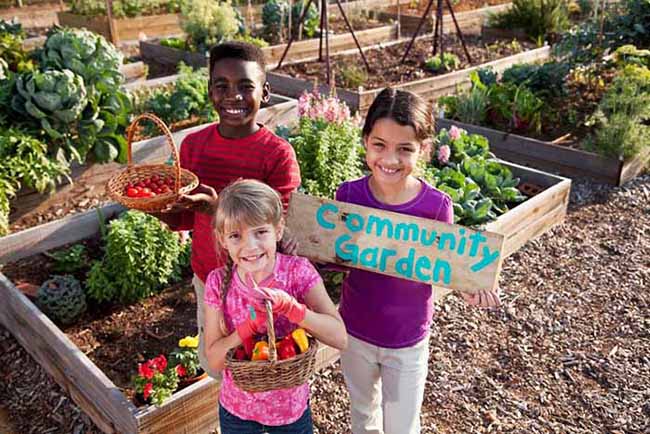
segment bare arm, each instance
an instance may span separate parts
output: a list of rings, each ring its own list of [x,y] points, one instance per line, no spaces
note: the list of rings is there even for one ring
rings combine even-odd
[[[219,371],[224,370],[226,354],[231,349],[243,344],[237,332],[229,334],[224,330],[223,323],[223,312],[217,310],[206,304],[204,307],[204,318],[205,326],[204,330],[205,344],[205,353],[210,370]]]
[[[298,325],[305,329],[319,340],[328,345],[341,350],[347,348],[347,333],[343,321],[334,304],[327,293],[322,281],[320,281],[308,291],[305,297],[305,303],[307,308],[304,320]]]

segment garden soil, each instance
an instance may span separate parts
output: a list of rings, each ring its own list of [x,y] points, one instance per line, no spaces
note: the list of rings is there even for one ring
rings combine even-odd
[[[423,433],[507,432],[512,433],[650,433],[650,301],[650,180],[648,173],[619,188],[581,180],[574,181],[567,220],[504,261],[501,284],[505,291],[502,309],[484,310],[467,307],[455,296],[448,297],[438,308],[430,341],[429,373],[422,412]],[[0,329],[0,407],[5,408],[17,433],[99,433],[89,419],[49,377],[5,329]],[[311,382],[315,431],[322,434],[349,433],[349,401],[338,362],[316,374]],[[177,321],[164,320],[170,309],[193,311],[191,290],[179,288],[178,293],[170,292],[158,321],[136,314],[139,324],[117,324],[129,328],[131,338],[157,342],[146,330],[160,337],[176,332]],[[146,309],[146,302],[135,309]]]
[[[362,59],[358,53],[346,55],[332,56],[336,61],[332,66],[337,87],[356,91],[360,85],[365,89],[376,89],[444,74],[451,71],[441,70],[433,73],[424,67],[425,61],[432,56],[433,44],[432,37],[416,39],[403,65],[401,61],[409,42],[398,43],[363,52],[372,70],[367,74]],[[534,47],[530,42],[501,41],[486,46],[479,35],[466,34],[464,37],[472,62],[468,61],[458,37],[454,34],[445,34],[443,38],[445,53],[453,53],[461,60],[455,71],[509,56]],[[317,79],[319,83],[327,83],[327,74],[323,62],[313,61],[284,66],[274,71],[296,78],[311,80]],[[356,80],[345,79],[353,75]]]

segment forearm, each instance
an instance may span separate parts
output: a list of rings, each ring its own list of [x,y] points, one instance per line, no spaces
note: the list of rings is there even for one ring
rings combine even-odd
[[[307,309],[304,320],[297,324],[306,330],[320,341],[328,345],[337,349],[342,350],[347,347],[347,335],[343,321],[340,317],[322,313],[318,313],[311,310]]]
[[[216,371],[220,371],[224,369],[226,356],[229,350],[243,344],[237,332],[233,333],[220,339],[216,340],[208,346],[207,345],[205,351],[208,362],[209,368]]]

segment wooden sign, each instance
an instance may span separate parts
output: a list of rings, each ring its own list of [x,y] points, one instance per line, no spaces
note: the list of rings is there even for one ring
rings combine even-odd
[[[458,225],[453,225],[418,217],[294,193],[291,198],[287,219],[287,225],[290,232],[298,241],[298,254],[320,262],[329,262],[429,284],[469,292],[496,289],[501,266],[504,237],[500,234],[474,230]]]

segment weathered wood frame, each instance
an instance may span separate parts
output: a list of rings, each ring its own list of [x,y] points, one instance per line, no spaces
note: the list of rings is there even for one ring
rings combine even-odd
[[[121,166],[117,163],[110,163],[106,164],[86,164],[73,167],[71,176],[73,184],[60,184],[54,193],[50,194],[44,193],[42,194],[30,189],[21,190],[16,199],[11,201],[12,211],[10,218],[11,222],[29,213],[36,213],[49,207],[55,203],[63,201],[69,196],[74,194],[74,183],[82,183],[86,185],[101,188],[108,180]],[[277,104],[260,110],[258,114],[258,121],[270,127],[287,123],[297,115],[297,101],[273,95],[272,100]],[[164,161],[168,157],[167,148],[160,138],[143,141],[134,154],[135,161],[153,163],[160,160]],[[178,146],[187,135],[204,127],[208,124],[205,124],[179,131],[173,134],[175,140]],[[154,86],[164,84],[154,80],[138,84],[140,86]]]
[[[94,32],[102,35],[107,39],[115,44],[123,40],[131,40],[138,39],[141,32],[145,33],[147,37],[158,37],[173,34],[181,33],[180,20],[180,14],[166,14],[125,18],[113,19],[115,34],[111,34],[110,23],[108,16],[94,16],[90,17],[71,13],[72,12],[62,11],[57,13],[59,24],[63,26],[82,28],[84,27]]]
[[[438,127],[450,128],[453,124],[471,133],[483,135],[489,139],[491,151],[497,156],[506,160],[571,177],[587,177],[610,184],[620,186],[640,174],[650,161],[650,148],[645,149],[637,155],[624,160],[603,156],[590,152],[559,145],[544,141],[479,126],[471,125],[446,119],[437,119]]]
[[[177,49],[160,45],[158,41],[140,41],[140,51],[142,59],[147,63],[168,67],[178,65],[181,61],[195,68],[207,66],[207,55]],[[397,40],[398,30],[397,23],[361,31],[354,31],[361,46],[373,45],[380,42]],[[319,50],[319,38],[312,38],[294,42],[287,56],[288,61],[284,64],[300,61],[312,60],[317,58]],[[330,52],[334,53],[355,48],[355,44],[351,34],[347,33],[330,36],[329,40]],[[268,69],[272,69],[276,67],[287,45],[287,43],[261,48],[265,55]]]
[[[0,321],[69,395],[91,418],[106,433],[202,433],[216,426],[218,417],[215,401],[218,390],[218,381],[207,378],[177,393],[161,407],[151,406],[136,408],[105,375],[45,315],[0,272],[0,295],[4,301],[0,306]],[[563,221],[567,209],[571,180],[509,163],[505,163],[522,181],[538,185],[545,190],[509,211],[494,222],[487,225],[487,230],[505,234],[504,255],[509,255],[521,247],[525,242],[542,234]],[[93,210],[4,237],[0,245],[0,264],[13,261],[89,237],[99,230],[97,215]],[[156,153],[151,144],[165,139],[155,137],[136,149],[136,159],[165,157],[161,152]],[[339,352],[322,344],[318,354],[317,370],[339,358]],[[112,203],[102,209],[106,217],[114,216],[124,208]]]
[[[24,29],[43,28],[50,27],[58,23],[57,13],[63,11],[68,7],[59,1],[52,1],[18,7],[4,8],[0,9],[0,18],[8,21],[16,17]]]
[[[516,63],[529,63],[544,60],[550,58],[550,46],[546,46],[531,50],[472,67],[437,76],[400,84],[393,85],[394,88],[412,91],[427,99],[433,99],[456,92],[457,90],[469,87],[470,83],[470,73],[480,68],[490,67],[498,74]],[[295,78],[273,71],[268,71],[267,78],[273,91],[281,95],[297,98],[305,91],[311,91],[315,85],[315,81]],[[347,103],[351,110],[365,113],[374,99],[381,89],[352,91],[345,89],[337,88],[336,93],[338,97]],[[329,89],[325,84],[321,84],[318,89],[323,93],[328,93]]]

